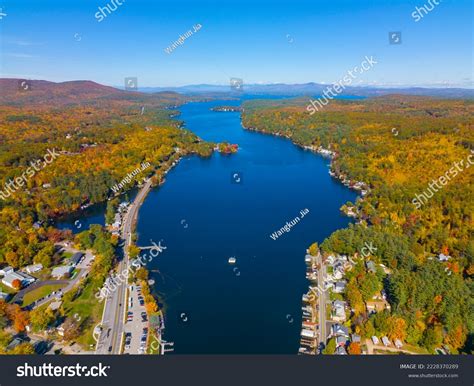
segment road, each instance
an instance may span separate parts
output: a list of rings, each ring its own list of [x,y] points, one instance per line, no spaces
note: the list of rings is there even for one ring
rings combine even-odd
[[[117,287],[106,300],[102,321],[102,329],[96,349],[96,354],[120,354],[122,349],[122,343],[124,332],[125,315],[127,308],[127,283],[117,280],[115,283]],[[121,237],[124,241],[124,247],[123,259],[119,261],[117,268],[118,273],[124,272],[129,266],[128,248],[130,246],[133,227],[137,218],[139,209],[143,201],[151,187],[152,183],[150,178],[140,190],[134,201],[129,207],[123,218]],[[140,319],[136,318],[137,322]]]
[[[318,320],[319,324],[319,342],[324,344],[325,347],[326,343],[326,335],[327,337],[326,328],[326,292],[325,287],[326,267],[323,263],[321,254],[319,253],[316,259],[318,266],[319,264],[318,275],[318,282],[319,294],[318,298],[319,308]]]
[[[42,282],[37,282],[28,287],[22,291],[19,292],[13,301],[17,301],[21,298],[28,292],[35,289],[45,285],[56,284],[66,284],[61,290],[62,295],[73,289],[76,285],[81,280],[88,275],[94,256],[91,251],[86,251],[85,255],[82,261],[76,268],[78,272],[73,279],[67,280],[50,280]],[[39,299],[27,307],[29,310],[37,308],[51,301],[55,296],[48,296],[41,299]],[[73,249],[69,249],[68,251],[75,253],[80,251]]]

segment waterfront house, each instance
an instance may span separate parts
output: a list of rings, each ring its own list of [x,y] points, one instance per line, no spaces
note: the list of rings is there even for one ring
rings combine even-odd
[[[59,280],[60,279],[64,277],[65,275],[70,273],[73,269],[73,267],[69,265],[64,265],[66,266],[61,266],[54,268],[51,274],[51,276]]]
[[[383,344],[387,347],[390,346],[390,342],[388,338],[389,337],[383,336],[381,339]]]
[[[11,288],[16,288],[13,284],[14,281],[17,280],[20,282],[20,286],[23,287],[27,286],[35,281],[36,279],[25,273],[23,273],[18,271],[16,272],[11,272],[6,275],[2,280],[2,283],[6,285]]]
[[[312,339],[316,338],[316,332],[312,330],[304,329],[301,332],[301,336],[305,338],[309,338]]]
[[[375,345],[379,344],[379,340],[376,336],[372,336],[371,338],[374,345]]]
[[[26,267],[25,266],[25,271],[29,274],[30,274],[41,271],[43,269],[43,265],[41,264],[32,264],[34,265],[30,265]]]
[[[338,355],[347,355],[347,352],[344,346],[338,346],[336,349],[335,354]]]

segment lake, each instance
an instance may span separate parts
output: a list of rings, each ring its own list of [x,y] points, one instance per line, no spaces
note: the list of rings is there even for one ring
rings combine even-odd
[[[356,194],[328,176],[328,159],[299,148],[286,139],[244,130],[238,112],[212,112],[211,107],[222,105],[239,105],[241,101],[215,101],[200,103],[190,103],[180,107],[181,117],[186,127],[205,140],[217,142],[226,141],[239,144],[239,153],[231,155],[214,154],[209,160],[195,156],[184,158],[168,175],[164,185],[151,191],[141,208],[137,228],[140,245],[149,245],[152,239],[167,248],[149,265],[155,290],[164,306],[166,326],[164,340],[175,342],[175,354],[297,354],[301,324],[301,297],[308,289],[304,259],[306,248],[313,242],[321,242],[335,230],[347,226],[350,220],[340,214],[339,207],[346,202],[355,200]],[[274,240],[269,236],[292,221],[306,208],[309,212],[279,237]],[[229,257],[236,257],[236,264],[228,264]]]

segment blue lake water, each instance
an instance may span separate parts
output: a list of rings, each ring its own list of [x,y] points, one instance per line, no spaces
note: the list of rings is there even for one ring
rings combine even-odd
[[[305,250],[314,241],[320,242],[335,230],[347,226],[349,220],[341,215],[339,209],[344,202],[355,200],[356,194],[328,176],[328,160],[299,148],[286,139],[244,130],[240,123],[240,114],[236,112],[214,112],[209,109],[219,105],[239,105],[239,101],[215,101],[202,103],[192,103],[179,107],[182,113],[179,119],[184,121],[187,128],[205,140],[218,142],[225,141],[239,144],[239,153],[228,156],[217,154],[206,160],[195,156],[183,159],[168,175],[165,185],[151,191],[141,208],[137,228],[140,245],[150,245],[150,238],[168,248],[149,264],[155,289],[164,305],[166,325],[164,339],[175,342],[175,354],[296,354],[298,349],[301,324],[301,295],[307,291],[308,283],[305,278]],[[298,216],[303,208],[310,211],[289,232],[274,240],[270,235]],[[234,265],[229,264],[228,259],[233,256],[238,260]]]

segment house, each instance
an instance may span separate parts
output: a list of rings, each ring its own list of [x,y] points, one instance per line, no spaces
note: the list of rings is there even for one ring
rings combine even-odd
[[[366,267],[369,272],[376,273],[376,267],[374,262],[370,260],[366,262]]]
[[[347,355],[347,352],[344,346],[338,346],[336,349],[335,354],[338,355]]]
[[[2,279],[2,283],[10,287],[11,288],[16,288],[13,284],[14,281],[17,280],[20,282],[20,286],[22,287],[27,286],[35,281],[36,279],[28,275],[28,274],[17,271],[18,272],[12,272],[8,274]]]
[[[339,281],[335,283],[334,282],[333,291],[336,293],[343,293],[345,290],[346,286],[346,282],[344,281]]]
[[[337,300],[333,302],[332,310],[333,312],[332,318],[337,321],[345,321],[346,319],[346,314],[345,312],[346,302],[344,301]]]
[[[51,274],[51,276],[59,280],[60,279],[64,277],[65,275],[70,273],[73,269],[73,267],[69,265],[64,265],[66,266],[61,266],[54,268]]]
[[[346,345],[346,341],[347,341],[346,337],[342,336],[337,336],[336,339],[336,346],[344,346]]]
[[[352,342],[356,343],[360,343],[361,342],[361,338],[360,335],[354,334],[352,334],[351,338]]]
[[[372,336],[371,338],[374,345],[375,345],[379,344],[379,340],[376,336]]]
[[[55,310],[59,309],[62,303],[62,301],[61,300],[58,300],[51,302],[49,306],[50,309],[54,311]]]
[[[390,346],[390,342],[388,338],[389,337],[383,336],[381,339],[383,344],[387,347],[388,346]]]
[[[447,261],[452,257],[442,254],[443,253],[439,254],[438,258],[440,262],[445,262]]]
[[[301,332],[301,336],[305,338],[309,338],[312,339],[316,338],[316,332],[312,330],[304,329]]]
[[[70,264],[74,267],[77,267],[78,263],[79,265],[82,260],[84,255],[84,253],[82,252],[77,252],[72,256],[70,260]]]
[[[10,266],[2,266],[4,267],[0,268],[0,274],[1,276],[5,276],[9,274],[10,273],[14,272],[14,269]]]
[[[9,294],[7,293],[3,293],[5,292],[0,291],[0,300],[7,301],[7,300],[9,296]]]
[[[8,351],[12,350],[19,345],[25,341],[25,340],[19,337],[15,337],[8,345],[6,348],[6,351]]]
[[[32,264],[34,265],[30,265],[26,267],[25,266],[25,271],[29,274],[31,274],[42,270],[43,269],[43,265],[41,264]]]
[[[331,326],[332,335],[337,336],[343,336],[347,338],[349,338],[349,332],[347,327],[339,324],[335,324]]]
[[[394,343],[397,349],[399,349],[403,347],[403,346],[402,342],[398,339],[395,339]]]

